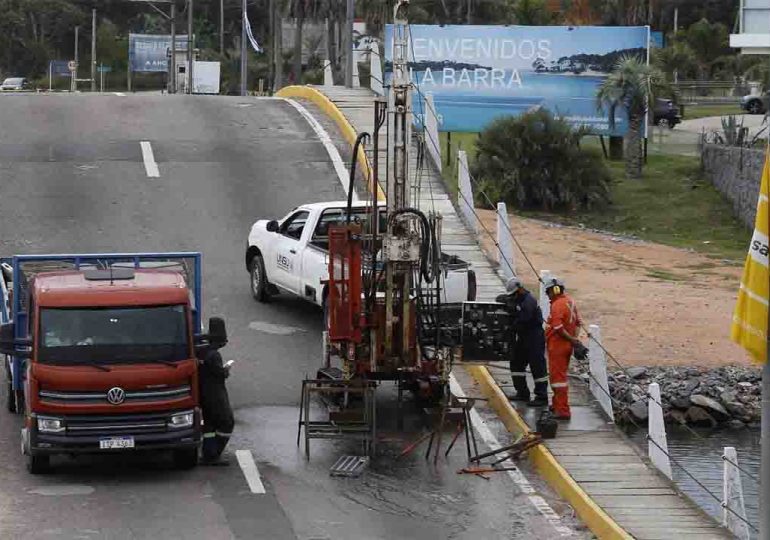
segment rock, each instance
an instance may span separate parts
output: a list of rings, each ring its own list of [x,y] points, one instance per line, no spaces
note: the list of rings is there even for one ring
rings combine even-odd
[[[686,410],[691,406],[691,402],[689,397],[677,397],[673,399],[672,398],[671,403],[672,407],[679,409]]]
[[[644,367],[630,367],[626,371],[629,376],[634,379],[639,379],[647,375],[648,370]]]
[[[630,413],[631,413],[635,420],[646,421],[648,417],[648,406],[645,400],[636,400],[628,409]]]
[[[737,383],[738,386],[744,388],[750,388],[754,386],[753,383],[745,381],[742,381]]]
[[[732,401],[734,402],[729,402],[725,404],[726,410],[732,415],[736,417],[745,417],[747,414],[747,410],[746,406],[739,402]]]
[[[686,413],[687,422],[697,426],[710,427],[714,428],[717,424],[717,421],[704,409],[697,406],[691,406]]]
[[[733,429],[742,429],[746,427],[746,424],[740,420],[734,419],[729,421],[726,425],[728,428]]]
[[[737,398],[737,393],[734,391],[724,391],[719,395],[720,400],[725,406],[729,403],[735,402]]]
[[[684,411],[673,409],[667,412],[666,417],[670,423],[679,424],[686,424],[686,415]]]
[[[701,382],[699,379],[688,379],[685,383],[682,389],[682,393],[688,396],[692,394],[692,392],[700,386]]]
[[[727,420],[730,416],[726,409],[717,401],[713,399],[700,394],[694,394],[690,396],[691,402],[696,405],[708,410],[711,415],[720,420]]]

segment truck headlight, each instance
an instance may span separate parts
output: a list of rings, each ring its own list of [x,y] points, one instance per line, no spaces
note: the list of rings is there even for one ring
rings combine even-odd
[[[63,419],[50,417],[37,417],[37,423],[38,431],[42,432],[51,433],[60,433],[65,431],[65,425]]]
[[[194,415],[193,411],[188,411],[173,415],[169,418],[168,427],[173,428],[181,428],[192,427],[194,420]]]

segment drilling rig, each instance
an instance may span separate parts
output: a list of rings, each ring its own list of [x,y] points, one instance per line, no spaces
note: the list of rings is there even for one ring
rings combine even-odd
[[[373,447],[376,428],[374,390],[381,381],[396,381],[398,389],[398,412],[400,424],[403,389],[411,391],[422,401],[436,404],[446,393],[453,352],[456,342],[451,325],[441,324],[441,215],[434,212],[424,213],[417,206],[420,185],[416,175],[410,178],[409,161],[412,139],[412,83],[408,65],[409,33],[407,14],[408,0],[400,0],[394,8],[392,55],[392,76],[385,100],[378,98],[374,106],[373,165],[368,183],[371,196],[364,220],[351,221],[350,203],[353,191],[355,159],[360,145],[371,137],[363,132],[354,145],[346,222],[329,228],[328,294],[323,367],[318,371],[317,378],[304,380],[299,428],[305,427],[307,453],[309,449],[308,438],[332,438],[358,435]],[[310,421],[309,399],[313,390],[324,396],[336,395],[337,399],[328,421]],[[387,160],[384,203],[376,198],[379,181],[379,134],[384,125],[386,130]]]

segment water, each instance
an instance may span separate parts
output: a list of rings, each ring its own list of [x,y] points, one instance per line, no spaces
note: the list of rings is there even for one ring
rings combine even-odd
[[[741,477],[748,520],[756,527],[759,528],[759,486],[758,482],[760,471],[760,430],[695,430],[703,438],[698,438],[687,430],[676,426],[667,426],[668,448],[673,460],[679,463],[700,482],[720,499],[720,502],[709,495],[679,467],[672,461],[671,465],[675,481],[682,491],[700,505],[703,509],[721,522],[722,516],[721,502],[723,487],[723,461],[721,457],[725,446],[732,446],[736,448],[739,466],[750,474],[741,473]],[[628,434],[646,453],[647,449],[646,430],[634,430]]]

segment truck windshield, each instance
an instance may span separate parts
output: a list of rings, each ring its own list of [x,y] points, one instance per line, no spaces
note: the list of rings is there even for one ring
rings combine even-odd
[[[53,364],[76,364],[81,362],[102,363],[129,363],[175,361],[189,358],[188,331],[185,306],[157,306],[153,307],[110,308],[40,308],[40,336],[38,346],[38,362]]]

